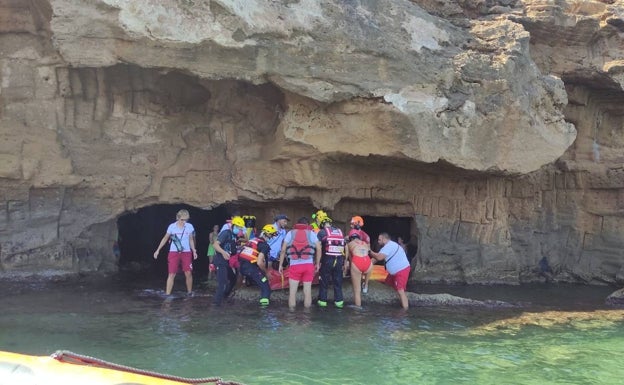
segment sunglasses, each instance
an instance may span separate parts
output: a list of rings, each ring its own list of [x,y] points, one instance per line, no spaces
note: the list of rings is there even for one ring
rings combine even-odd
[[[185,222],[189,220],[191,218],[182,218],[179,220],[184,221],[185,221]]]

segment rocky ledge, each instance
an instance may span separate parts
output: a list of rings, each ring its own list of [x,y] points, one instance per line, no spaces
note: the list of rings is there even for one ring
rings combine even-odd
[[[509,303],[501,301],[483,301],[470,299],[456,296],[444,293],[434,294],[420,294],[412,292],[407,292],[410,306],[414,307],[435,306],[463,306],[497,308],[510,307],[515,306]],[[365,306],[371,304],[394,305],[400,307],[399,299],[395,291],[387,285],[372,280],[369,284],[369,292],[362,295],[362,304]],[[233,298],[237,300],[254,302],[258,301],[259,291],[257,287],[249,287],[243,286],[235,291]],[[286,304],[288,300],[288,289],[272,291],[271,300],[274,303]],[[353,303],[353,292],[351,284],[344,282],[343,287],[344,300],[348,305]],[[297,305],[303,304],[303,293],[300,287],[297,294]],[[318,294],[318,285],[312,286],[312,297],[316,298]],[[333,298],[333,290],[330,286],[329,295],[330,302]]]
[[[615,306],[623,306],[624,304],[624,288],[623,288],[614,292],[607,297],[606,302],[608,305]]]

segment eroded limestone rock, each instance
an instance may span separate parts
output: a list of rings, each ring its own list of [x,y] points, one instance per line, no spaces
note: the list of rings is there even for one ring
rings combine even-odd
[[[317,156],[335,152],[358,155],[350,150],[354,141],[348,130],[372,112],[357,113],[352,101],[356,98],[382,98],[375,102],[401,126],[388,126],[384,120],[358,126],[362,136],[373,136],[381,129],[388,138],[387,147],[368,146],[366,154],[405,158],[430,163],[442,160],[466,169],[526,172],[535,170],[559,157],[576,137],[574,127],[563,119],[561,108],[567,103],[561,80],[540,74],[529,55],[529,35],[520,24],[504,19],[472,22],[471,28],[459,28],[446,20],[432,15],[409,1],[380,1],[366,5],[316,0],[292,2],[236,1],[214,1],[195,4],[166,0],[117,1],[109,0],[78,4],[65,0],[53,0],[51,27],[59,53],[71,65],[82,67],[100,67],[126,62],[149,68],[177,69],[210,79],[234,78],[259,83],[271,82],[284,90],[324,103],[341,102],[351,115],[328,114],[324,108],[314,109],[324,124],[310,124],[318,141],[309,141],[306,135],[298,139],[317,150]],[[334,145],[325,139],[324,131],[346,133]]]
[[[624,223],[621,197],[624,187],[622,126],[622,6],[618,2],[470,1],[385,1],[358,3],[312,0],[274,2],[254,1],[93,0],[0,0],[0,77],[0,270],[6,273],[52,269],[68,271],[116,269],[116,259],[112,252],[118,216],[153,204],[182,202],[208,209],[227,202],[247,202],[262,222],[286,208],[293,218],[323,207],[342,225],[352,214],[413,217],[412,235],[418,246],[413,279],[423,282],[518,283],[543,279],[536,267],[546,257],[555,281],[601,283],[621,280]]]

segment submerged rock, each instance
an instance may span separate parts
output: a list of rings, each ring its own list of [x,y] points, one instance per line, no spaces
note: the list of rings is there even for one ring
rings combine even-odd
[[[561,325],[570,324],[585,328],[600,328],[624,321],[624,311],[620,310],[594,310],[590,311],[548,311],[536,313],[534,312],[527,312],[485,324],[471,330],[470,334],[487,334],[495,332],[515,332],[526,326],[535,326],[545,328],[555,327]]]

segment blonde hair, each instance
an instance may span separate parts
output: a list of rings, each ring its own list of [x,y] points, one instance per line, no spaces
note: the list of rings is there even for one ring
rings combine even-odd
[[[188,210],[184,209],[182,209],[177,212],[176,217],[177,220],[185,218],[187,219],[190,218],[190,214],[189,214]]]

